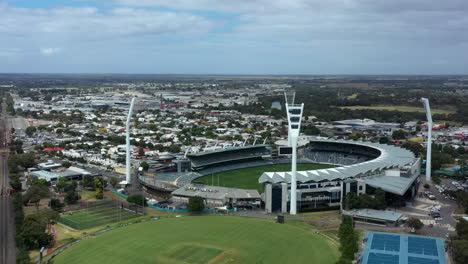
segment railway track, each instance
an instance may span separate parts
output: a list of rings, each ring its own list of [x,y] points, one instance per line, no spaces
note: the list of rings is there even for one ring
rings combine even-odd
[[[7,123],[7,118],[4,114],[6,109],[5,109],[4,104],[2,114],[0,117],[0,264],[12,264],[16,263],[15,227],[11,201],[9,194],[10,187],[9,182],[8,159],[10,134],[9,127]]]

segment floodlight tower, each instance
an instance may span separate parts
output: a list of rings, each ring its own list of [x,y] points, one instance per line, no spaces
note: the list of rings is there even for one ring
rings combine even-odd
[[[429,103],[429,99],[425,98],[420,98],[423,103],[425,110],[428,124],[427,125],[427,132],[428,130],[427,137],[427,144],[426,165],[426,182],[429,182],[431,179],[431,154],[432,136],[432,132],[433,124],[431,111]]]
[[[134,105],[136,99],[134,96],[131,101],[129,110],[126,123],[126,180],[127,184],[130,184],[131,180],[131,158],[130,139],[130,123],[133,111]]]
[[[285,103],[287,113],[288,123],[288,144],[292,149],[291,177],[290,208],[290,214],[297,214],[297,181],[296,177],[297,171],[297,147],[303,110],[304,104],[294,104],[295,96],[295,91],[285,91]]]

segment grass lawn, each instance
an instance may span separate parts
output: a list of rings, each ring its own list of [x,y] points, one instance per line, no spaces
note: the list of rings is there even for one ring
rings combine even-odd
[[[419,112],[423,113],[425,112],[424,108],[421,103],[421,107],[400,106],[351,106],[341,107],[339,108],[345,109],[356,110],[360,109],[379,110],[397,111],[406,112]],[[431,109],[432,113],[435,114],[452,114],[456,112],[457,111],[445,109]]]
[[[245,189],[256,189],[260,192],[264,191],[263,190],[263,184],[259,184],[258,181],[263,172],[278,172],[291,171],[291,164],[277,164],[273,165],[260,166],[229,171],[218,173],[212,175],[208,175],[195,179],[196,182],[201,182],[209,185],[229,187]],[[297,164],[297,171],[306,170],[314,170],[327,168],[334,167],[330,165],[318,164]],[[219,179],[219,185],[218,182],[218,177]]]
[[[80,263],[94,264],[109,263],[130,264],[161,263],[213,263],[313,263],[330,264],[335,263],[339,255],[336,245],[310,229],[309,225],[295,223],[290,221],[285,224],[278,224],[271,220],[230,216],[188,216],[179,218],[163,218],[159,220],[127,226],[86,239],[66,250],[54,259],[55,264],[65,263],[69,264]]]
[[[64,213],[60,218],[59,222],[76,229],[85,229],[109,223],[111,223],[138,217],[141,215],[125,209],[122,209],[117,206],[107,207],[86,210],[86,209],[71,213]]]

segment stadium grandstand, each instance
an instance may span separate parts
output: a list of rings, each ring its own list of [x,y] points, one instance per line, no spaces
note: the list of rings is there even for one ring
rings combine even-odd
[[[206,175],[244,168],[283,163],[290,163],[289,159],[277,160],[272,160],[271,148],[267,145],[254,145],[235,148],[210,151],[187,155],[185,159],[177,160],[177,171],[157,173],[155,177],[140,176],[139,181],[147,190],[151,190],[155,194],[159,194],[165,197],[177,188],[191,183],[197,179]],[[304,159],[303,163],[310,163],[312,162]]]
[[[223,165],[256,160],[261,160],[265,158],[271,158],[271,151],[267,145],[255,145],[251,146],[247,146],[231,149],[224,149],[204,152],[186,155],[191,163],[191,168],[195,171],[210,167]]]
[[[316,138],[311,140],[309,144],[302,151],[304,157],[313,162],[337,165],[339,167],[317,170],[297,172],[298,190],[298,210],[303,211],[320,208],[339,207],[344,195],[349,192],[353,192],[358,195],[365,194],[373,194],[376,188],[382,188],[390,198],[400,201],[414,197],[419,183],[420,165],[420,159],[415,157],[413,153],[405,149],[393,146],[366,142],[341,140],[321,139]],[[265,208],[267,212],[289,212],[289,197],[291,176],[291,172],[265,172],[258,181],[265,184],[265,191],[264,196]]]

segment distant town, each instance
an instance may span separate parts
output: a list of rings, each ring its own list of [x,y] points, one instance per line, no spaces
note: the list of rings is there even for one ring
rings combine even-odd
[[[460,235],[461,225],[467,225],[468,199],[468,78],[463,76],[226,76],[166,75],[43,75],[1,74],[3,138],[3,162],[8,163],[2,193],[13,197],[12,213],[26,218],[1,220],[16,226],[16,234],[23,234],[17,245],[19,252],[16,258],[49,263],[70,263],[73,253],[87,243],[87,239],[74,246],[83,234],[116,229],[126,224],[203,214],[208,223],[221,214],[273,220],[280,223],[295,221],[312,227],[326,239],[330,257],[343,263],[376,263],[376,245],[387,239],[384,232],[407,234],[391,238],[397,241],[424,235],[432,253],[412,251],[413,244],[399,250],[399,254],[411,253],[417,258],[447,263],[446,258],[456,258],[464,246],[451,244],[450,253],[446,253],[448,240]],[[32,217],[44,220],[34,240],[26,231]],[[352,249],[336,249],[332,244],[341,243],[350,238],[355,244]],[[353,225],[349,220],[358,224],[345,234],[340,226]],[[352,238],[365,233],[364,241]]]

